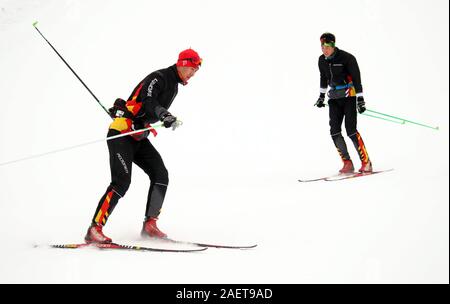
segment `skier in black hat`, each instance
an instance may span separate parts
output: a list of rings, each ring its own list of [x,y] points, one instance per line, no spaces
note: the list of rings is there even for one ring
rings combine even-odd
[[[372,165],[364,143],[360,134],[357,130],[357,111],[362,114],[366,109],[361,82],[360,72],[356,58],[351,54],[340,49],[335,46],[336,39],[334,35],[330,33],[323,33],[320,38],[322,51],[323,53],[319,58],[320,82],[320,96],[314,105],[320,108],[325,106],[325,95],[328,90],[328,97],[330,129],[332,139],[344,164],[343,168],[338,172],[343,173],[350,173],[354,172],[354,166],[347,149],[346,144],[341,132],[341,126],[344,119],[346,131],[358,153],[362,164],[359,172],[372,172]]]

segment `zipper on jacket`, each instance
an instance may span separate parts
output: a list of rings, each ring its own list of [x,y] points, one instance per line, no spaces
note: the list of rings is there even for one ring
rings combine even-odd
[[[333,75],[332,68],[332,64],[330,61],[329,65],[330,75],[331,75],[330,84],[334,83],[333,82]]]

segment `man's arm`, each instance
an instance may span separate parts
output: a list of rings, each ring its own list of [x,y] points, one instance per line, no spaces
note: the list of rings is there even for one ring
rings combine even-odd
[[[320,93],[326,94],[325,93],[327,92],[328,84],[328,80],[326,76],[326,74],[324,70],[324,63],[321,62],[321,58],[319,58],[319,63],[318,63],[320,74]]]
[[[162,120],[163,116],[167,115],[168,111],[163,107],[160,104],[158,100],[159,96],[162,92],[164,88],[164,79],[158,75],[153,77],[149,78],[149,80],[144,83],[143,88],[143,92],[140,94],[143,94],[143,105],[145,110],[146,118],[151,121],[155,121]]]
[[[321,57],[319,57],[319,63],[318,63],[320,74],[320,93],[319,97],[314,105],[320,108],[323,107],[325,107],[325,95],[327,91],[328,83],[328,81],[323,67],[323,63],[321,63]]]
[[[358,64],[356,58],[352,55],[350,55],[349,61],[347,67],[348,70],[350,75],[351,75],[356,94],[357,109],[360,114],[364,113],[366,111],[366,107],[363,95],[363,88],[362,88],[360,72]]]
[[[352,78],[353,84],[356,91],[357,96],[362,95],[363,91],[361,80],[361,77],[359,67],[356,59],[353,55],[349,55],[349,59],[347,63],[347,69],[349,73]]]

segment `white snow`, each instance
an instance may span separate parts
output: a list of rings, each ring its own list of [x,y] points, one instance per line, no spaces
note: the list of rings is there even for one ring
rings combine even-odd
[[[127,98],[136,84],[150,72],[174,64],[179,51],[192,46],[205,60],[202,68],[186,87],[182,87],[170,110],[185,122],[178,131],[161,130],[153,142],[162,155],[170,174],[170,184],[159,226],[175,239],[232,244],[259,243],[255,250],[241,251],[211,249],[195,254],[78,251],[32,248],[33,244],[81,242],[94,211],[110,180],[106,143],[100,143],[0,168],[0,283],[449,283],[449,186],[448,1],[355,0],[325,1],[152,1],[0,0],[0,70],[1,76],[0,163],[104,137],[110,119],[35,30],[31,24],[37,20],[39,28],[107,107],[118,97]],[[327,110],[313,107],[319,92],[317,60],[320,53],[319,36],[327,30],[336,34],[338,47],[354,54],[360,64],[367,108],[440,127],[439,131],[360,116],[358,126],[376,169],[396,168],[393,172],[346,181],[299,184],[296,179],[335,173],[342,166],[329,135]],[[132,185],[110,218],[104,232],[118,242],[153,245],[139,240],[149,181],[145,174],[134,166]],[[352,157],[359,166],[356,153],[347,138]]]

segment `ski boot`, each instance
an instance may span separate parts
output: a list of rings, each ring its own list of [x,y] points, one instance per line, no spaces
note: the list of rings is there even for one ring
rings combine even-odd
[[[345,174],[352,173],[354,172],[354,168],[353,164],[351,160],[344,160],[344,165],[342,169],[340,170],[339,171],[340,174]]]
[[[156,222],[157,218],[150,217],[144,221],[143,226],[141,233],[142,238],[143,237],[162,238],[167,238],[167,234],[163,233],[157,226]]]
[[[362,162],[362,165],[360,169],[359,170],[360,173],[369,173],[373,172],[372,164],[370,160],[366,161],[368,162]]]
[[[93,223],[89,228],[85,237],[85,242],[89,244],[92,243],[99,243],[104,244],[111,243],[112,239],[104,235],[102,231],[102,226],[98,224]]]

